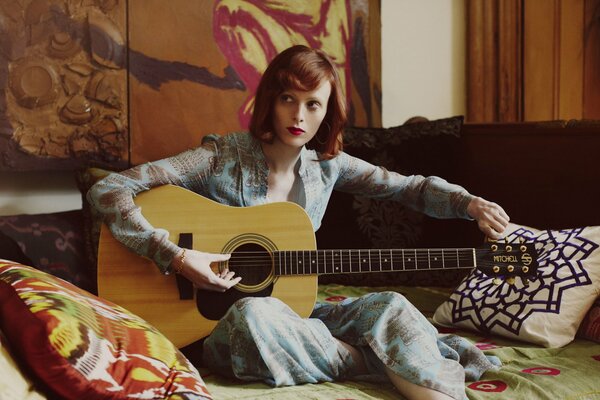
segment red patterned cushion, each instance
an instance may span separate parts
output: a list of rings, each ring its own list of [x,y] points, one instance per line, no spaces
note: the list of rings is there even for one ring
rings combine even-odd
[[[598,297],[592,307],[587,314],[579,329],[578,336],[590,340],[595,341],[600,343],[600,297]]]
[[[20,360],[43,384],[52,394],[65,399],[211,399],[210,395],[199,373],[171,342],[145,321],[122,308],[95,296],[47,273],[19,264],[0,260],[0,327]]]

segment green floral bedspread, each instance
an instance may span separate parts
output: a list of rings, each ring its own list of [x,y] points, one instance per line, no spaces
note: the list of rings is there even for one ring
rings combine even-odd
[[[476,400],[499,399],[520,399],[533,400],[537,399],[566,400],[600,400],[600,344],[579,339],[562,348],[549,349],[521,342],[507,340],[497,337],[484,337],[475,333],[456,330],[441,329],[442,332],[459,334],[469,339],[488,354],[497,355],[503,362],[502,370],[486,372],[478,382],[466,382],[466,389],[469,399]],[[401,398],[391,385],[372,384],[365,382],[342,382],[304,385],[291,387],[272,388],[262,383],[243,383],[219,377],[211,374],[206,370],[200,370],[205,382],[215,399],[232,400],[246,399],[277,400],[308,399],[313,400],[343,400],[396,399]],[[449,295],[449,289],[409,287],[392,287],[384,288],[352,287],[336,285],[319,285],[318,301],[335,302],[347,297],[359,296],[372,291],[393,290],[403,294],[429,318],[435,310]]]

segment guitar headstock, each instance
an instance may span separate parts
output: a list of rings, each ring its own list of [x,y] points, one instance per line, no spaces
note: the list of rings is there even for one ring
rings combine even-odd
[[[514,282],[514,278],[517,277],[528,279],[534,277],[537,273],[538,264],[537,259],[537,252],[533,243],[509,243],[489,242],[476,250],[477,268],[487,276],[503,279],[510,283]]]

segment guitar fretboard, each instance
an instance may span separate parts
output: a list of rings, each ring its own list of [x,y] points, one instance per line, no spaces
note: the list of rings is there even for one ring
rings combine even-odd
[[[420,270],[469,269],[476,267],[476,250],[472,248],[464,249],[387,249],[383,250],[369,249],[294,251],[278,251],[273,254],[274,267],[276,275],[298,275],[377,272],[409,271]]]

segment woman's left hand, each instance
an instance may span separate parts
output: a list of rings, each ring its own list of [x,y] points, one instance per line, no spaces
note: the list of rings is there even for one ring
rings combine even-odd
[[[509,217],[502,207],[495,203],[486,200],[480,197],[475,197],[469,204],[467,208],[467,213],[477,222],[480,229],[486,236],[492,239],[500,239],[509,222],[510,218]]]

